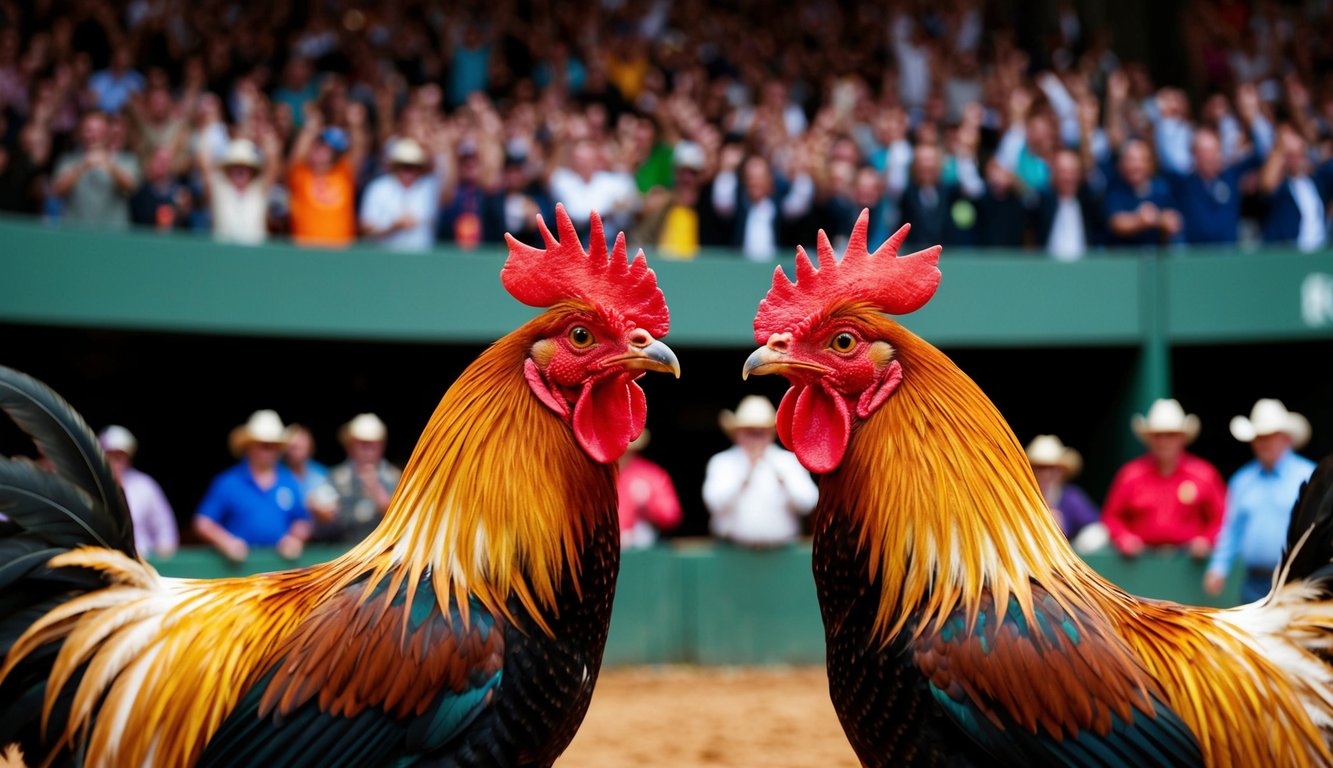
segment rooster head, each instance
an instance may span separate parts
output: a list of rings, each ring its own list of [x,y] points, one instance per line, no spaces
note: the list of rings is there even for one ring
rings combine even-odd
[[[619,234],[609,254],[599,214],[593,211],[590,224],[590,253],[583,250],[574,226],[562,205],[556,205],[558,240],[538,217],[545,249],[530,247],[506,234],[510,255],[500,276],[508,292],[529,306],[551,307],[537,327],[541,329],[524,364],[524,376],[536,397],[569,424],[580,446],[594,460],[604,463],[614,462],[641,432],[647,419],[644,393],[635,380],[648,370],[680,374],[680,366],[672,350],[659,340],[669,329],[668,307],[641,250],[629,261],[623,232]]]
[[[810,471],[823,474],[837,469],[845,454],[855,418],[864,419],[880,407],[903,381],[904,369],[891,335],[898,326],[880,313],[905,314],[920,308],[933,296],[941,277],[938,269],[939,245],[901,258],[897,253],[910,228],[906,224],[872,254],[867,248],[868,211],[861,212],[842,260],[838,260],[824,231],[818,234],[818,268],[798,246],[795,283],[778,266],[771,289],[760,304],[754,323],[756,341],[763,345],[748,357],[742,374],[783,374],[792,384],[779,406],[777,427],[781,439]]]

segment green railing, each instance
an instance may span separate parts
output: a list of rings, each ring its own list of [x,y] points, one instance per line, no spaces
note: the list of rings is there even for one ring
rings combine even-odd
[[[684,663],[715,665],[820,664],[824,658],[823,630],[811,572],[811,550],[807,543],[776,550],[752,551],[696,541],[682,541],[672,545],[624,552],[605,660],[610,665]],[[1218,598],[1209,598],[1202,591],[1203,566],[1180,553],[1151,553],[1131,562],[1111,552],[1086,554],[1085,560],[1107,579],[1135,595],[1199,605],[1225,606],[1237,603],[1240,577],[1236,573]],[[238,576],[324,562],[342,551],[312,547],[297,562],[283,560],[270,550],[256,550],[242,565],[233,565],[207,549],[188,548],[155,565],[163,575],[196,578]]]

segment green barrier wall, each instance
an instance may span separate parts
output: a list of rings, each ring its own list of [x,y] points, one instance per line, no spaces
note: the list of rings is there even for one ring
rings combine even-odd
[[[776,550],[752,551],[687,540],[670,546],[624,552],[605,659],[607,665],[687,663],[709,665],[823,664],[824,657],[823,632],[811,571],[811,550],[807,543]],[[1238,603],[1240,573],[1233,573],[1224,593],[1215,599],[1202,593],[1203,565],[1177,553],[1151,553],[1131,562],[1109,551],[1084,556],[1101,575],[1134,595],[1199,605],[1226,606]],[[298,562],[285,561],[270,550],[255,550],[244,565],[232,565],[208,549],[185,548],[169,560],[154,563],[162,575],[198,578],[237,576],[323,562],[340,554],[341,550],[311,547]]]

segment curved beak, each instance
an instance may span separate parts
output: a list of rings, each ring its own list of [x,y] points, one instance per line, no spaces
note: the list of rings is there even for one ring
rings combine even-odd
[[[745,361],[742,372],[742,378],[747,380],[749,375],[787,374],[793,371],[804,371],[819,375],[827,373],[827,369],[822,366],[792,358],[788,352],[778,350],[766,345],[755,350]]]
[[[645,344],[631,343],[626,354],[605,360],[605,365],[618,365],[630,370],[648,370],[674,374],[675,378],[680,378],[681,370],[678,360],[673,351],[663,342],[649,338]]]

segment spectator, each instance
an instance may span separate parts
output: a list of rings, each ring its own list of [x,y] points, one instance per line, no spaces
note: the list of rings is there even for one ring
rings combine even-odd
[[[136,551],[143,557],[170,558],[179,547],[179,534],[175,514],[159,484],[154,478],[134,467],[133,462],[138,447],[136,438],[128,429],[119,425],[110,425],[98,434],[98,439],[114,474],[124,493],[133,524]]]
[[[473,249],[489,236],[483,229],[485,223],[483,215],[487,197],[496,193],[499,182],[499,169],[490,167],[479,143],[469,137],[457,142],[453,150],[456,154],[454,165],[457,171],[442,179],[441,206],[437,226],[438,238],[452,242],[465,250]]]
[[[1147,446],[1147,453],[1122,466],[1113,479],[1103,508],[1102,519],[1117,550],[1126,557],[1136,557],[1147,547],[1185,547],[1194,558],[1201,559],[1209,554],[1221,523],[1226,501],[1226,488],[1220,474],[1211,463],[1184,450],[1197,438],[1200,426],[1197,416],[1186,413],[1175,399],[1159,399],[1153,403],[1146,417],[1136,414],[1132,421],[1133,431]]]
[[[1240,115],[1250,133],[1249,152],[1241,156],[1232,149],[1233,158],[1228,161],[1228,151],[1218,130],[1206,125],[1194,128],[1191,143],[1192,171],[1169,174],[1174,196],[1180,205],[1184,227],[1184,241],[1190,244],[1235,244],[1238,238],[1245,177],[1260,167],[1273,142],[1273,129],[1261,112],[1257,91],[1251,84],[1237,88],[1237,102]],[[1217,122],[1220,127],[1235,131],[1235,120],[1224,114]]]
[[[648,193],[634,240],[654,244],[660,255],[668,258],[689,259],[696,257],[700,247],[700,205],[707,160],[704,149],[694,141],[682,140],[674,146],[672,163],[674,182],[671,189],[656,187]]]
[[[972,224],[966,220],[960,222],[955,220],[955,205],[984,191],[984,183],[977,174],[974,158],[964,156],[957,159],[959,182],[947,182],[942,177],[942,160],[940,151],[934,144],[918,143],[913,150],[909,180],[889,179],[889,192],[896,197],[902,223],[911,223],[911,228],[904,246],[908,251],[937,244],[956,244],[961,238],[959,223]]]
[[[215,169],[206,147],[201,144],[198,161],[203,182],[203,195],[211,213],[213,237],[218,241],[246,244],[264,243],[268,235],[268,203],[280,168],[279,147],[275,134],[265,134],[267,150],[264,157],[254,142],[244,138],[233,139],[228,144]]]
[[[402,474],[401,469],[384,458],[388,429],[379,417],[372,413],[361,413],[339,428],[339,439],[346,453],[346,459],[329,470],[330,481],[338,495],[338,507],[333,523],[320,526],[318,540],[326,542],[351,543],[359,542],[377,527],[388,506]]]
[[[553,199],[562,202],[581,237],[587,239],[591,211],[596,210],[603,219],[604,231],[609,239],[614,238],[616,233],[628,229],[628,223],[639,208],[639,194],[633,176],[627,172],[614,170],[609,167],[598,144],[589,137],[576,141],[569,151],[568,164],[556,167],[550,174],[549,185]]]
[[[395,250],[428,251],[434,244],[435,222],[440,196],[440,174],[437,165],[416,140],[404,137],[394,140],[385,159],[389,171],[367,185],[361,204],[361,228],[365,236]]]
[[[619,459],[618,489],[620,526],[622,546],[629,548],[643,548],[652,546],[662,534],[678,526],[682,518],[682,510],[671,478],[665,469],[641,455],[651,440],[650,432],[645,428]]]
[[[1128,142],[1121,150],[1117,166],[1118,174],[1110,183],[1106,194],[1105,207],[1109,246],[1158,246],[1177,241],[1183,226],[1179,212],[1165,181],[1155,173],[1151,151],[1145,142],[1135,139]]]
[[[53,194],[64,201],[62,217],[65,221],[116,229],[128,228],[130,221],[128,200],[139,184],[139,165],[132,153],[114,150],[107,116],[100,112],[89,112],[79,123],[79,148],[62,155],[56,166],[52,188]]]
[[[144,170],[144,179],[129,201],[131,222],[138,226],[155,228],[164,231],[186,227],[193,205],[189,188],[178,180],[172,172],[172,150],[168,147],[160,147],[151,153]]]
[[[282,558],[293,559],[299,557],[311,532],[309,515],[304,505],[299,481],[279,460],[287,439],[286,430],[278,414],[270,409],[253,412],[246,423],[233,429],[228,440],[230,451],[240,462],[215,476],[197,510],[194,519],[194,532],[233,562],[244,562],[251,547],[275,547]]]
[[[483,234],[485,242],[502,243],[504,234],[509,233],[522,242],[535,242],[540,239],[535,218],[540,214],[546,222],[554,222],[554,204],[541,182],[530,174],[528,168],[528,158],[526,154],[506,153],[501,176],[500,189],[484,199]]]
[[[133,68],[133,48],[127,45],[114,47],[109,67],[93,73],[88,82],[89,89],[94,95],[96,108],[104,113],[111,114],[120,112],[135,94],[143,92],[146,82],[143,76]]]
[[[776,411],[767,397],[752,394],[742,400],[735,412],[723,410],[719,419],[722,429],[733,442],[732,447],[711,457],[707,463],[702,496],[710,515],[710,530],[720,539],[747,547],[770,548],[796,541],[802,531],[802,520],[814,507],[818,497],[818,490],[812,478],[794,455],[776,444]]]
[[[739,248],[746,259],[754,261],[770,261],[777,257],[779,244],[784,241],[783,232],[786,226],[808,213],[813,204],[815,188],[812,178],[803,170],[798,170],[790,181],[775,173],[768,160],[758,155],[746,155],[739,144],[730,144],[723,147],[712,191],[712,204],[719,216],[733,221],[730,245]],[[738,181],[738,169],[742,177]]]
[[[1060,261],[1072,261],[1083,258],[1093,248],[1101,243],[1102,206],[1100,197],[1088,180],[1079,154],[1071,150],[1060,150],[1054,157],[1051,188],[1040,193],[1034,214],[1035,223],[1034,230],[1036,243],[1045,248],[1049,255]]]
[[[984,192],[975,202],[976,220],[972,242],[976,245],[991,247],[1020,248],[1024,246],[1026,238],[1026,224],[1029,218],[1027,200],[1019,188],[1016,177],[996,159],[992,158],[986,165]]]
[[[1072,541],[1089,526],[1098,522],[1100,515],[1096,505],[1082,488],[1070,482],[1082,469],[1082,458],[1078,451],[1068,447],[1055,435],[1038,435],[1026,446],[1026,452],[1036,478],[1045,499],[1066,537]]]
[[[1249,603],[1261,599],[1271,588],[1273,571],[1280,561],[1286,541],[1291,514],[1303,484],[1309,479],[1315,467],[1315,463],[1296,453],[1309,439],[1311,430],[1308,420],[1300,414],[1288,411],[1282,402],[1274,399],[1259,399],[1248,417],[1238,415],[1231,420],[1230,431],[1237,440],[1250,444],[1255,458],[1240,468],[1228,482],[1226,514],[1204,581],[1204,589],[1211,595],[1220,594],[1236,556],[1240,558],[1245,574],[1241,587],[1241,603]]]
[[[1283,124],[1278,129],[1276,145],[1266,160],[1260,173],[1260,186],[1267,200],[1268,211],[1262,223],[1263,241],[1273,243],[1293,243],[1303,251],[1319,250],[1327,242],[1328,230],[1326,215],[1328,202],[1333,199],[1333,160],[1325,161],[1317,170],[1312,163],[1306,138],[1289,125]]]
[[[303,126],[291,151],[287,181],[290,194],[291,234],[298,244],[324,247],[345,247],[356,239],[356,173],[364,160],[368,141],[365,127],[366,111],[364,105],[354,102],[346,107],[348,129],[327,125],[317,106],[307,105]]]
[[[282,462],[296,478],[301,488],[303,500],[315,523],[317,529],[319,523],[331,520],[335,512],[337,496],[330,483],[328,467],[314,458],[315,445],[312,433],[305,425],[293,423],[287,427],[285,435],[287,442],[282,455]]]

